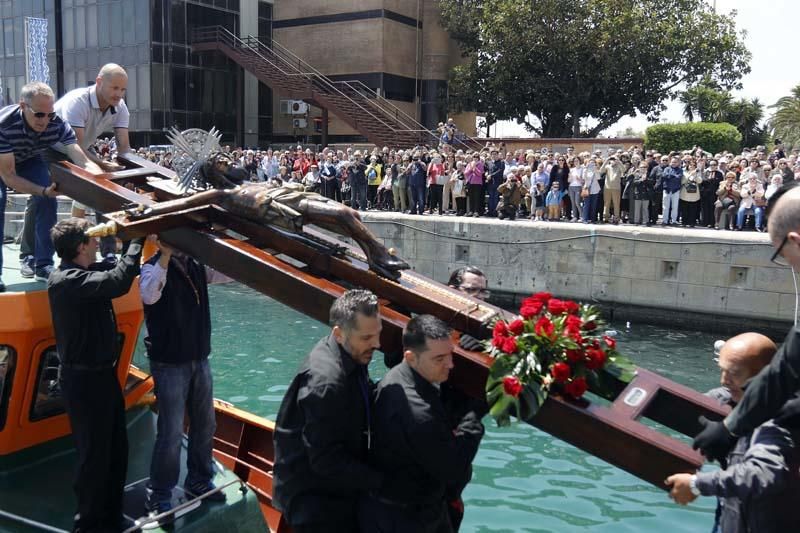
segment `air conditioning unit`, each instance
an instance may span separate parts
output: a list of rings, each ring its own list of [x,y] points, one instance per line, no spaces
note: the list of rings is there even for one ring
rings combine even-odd
[[[283,115],[305,115],[308,111],[309,105],[301,100],[280,100],[280,113]]]
[[[293,124],[293,128],[296,129],[303,129],[307,127],[307,120],[305,119],[296,118],[292,120]]]

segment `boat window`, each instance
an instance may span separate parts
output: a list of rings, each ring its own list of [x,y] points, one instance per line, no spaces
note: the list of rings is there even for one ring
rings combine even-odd
[[[16,353],[13,348],[7,345],[0,345],[0,429],[1,431],[4,427],[7,414],[10,394],[14,371],[16,358]]]
[[[35,421],[60,414],[65,412],[59,381],[59,372],[60,362],[55,345],[43,350],[40,360],[37,376],[35,394],[30,415],[30,420]]]
[[[60,360],[57,353],[56,346],[50,346],[42,352],[37,375],[35,395],[30,414],[30,420],[35,421],[61,414],[65,412],[65,408],[59,381],[60,369]],[[118,332],[118,345],[120,349],[124,344],[125,336]]]

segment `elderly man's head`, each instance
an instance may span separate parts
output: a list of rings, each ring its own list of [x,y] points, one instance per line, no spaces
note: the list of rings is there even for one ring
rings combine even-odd
[[[726,341],[719,353],[720,383],[730,391],[732,401],[738,403],[741,399],[745,383],[769,363],[777,350],[775,343],[767,337],[758,333],[748,332],[736,336]]]
[[[797,182],[793,181],[781,187],[771,198],[767,211],[769,219],[768,229],[771,241],[776,251],[773,257],[774,262],[780,258],[795,270],[800,270],[800,188]]]

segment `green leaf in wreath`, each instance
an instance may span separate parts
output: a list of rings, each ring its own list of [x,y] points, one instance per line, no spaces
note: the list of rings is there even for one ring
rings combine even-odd
[[[514,406],[516,399],[508,395],[504,394],[491,405],[489,413],[495,419],[499,426],[506,425],[508,424],[509,420],[510,409]]]
[[[608,359],[602,371],[605,372],[621,381],[628,383],[635,377],[637,366],[627,358],[617,353]]]
[[[507,375],[511,374],[519,359],[518,355],[509,355],[505,354],[495,358],[489,371],[489,379],[501,379]]]
[[[543,388],[541,384],[534,382],[525,385],[519,397],[519,416],[522,421],[530,422],[537,413],[547,397],[548,391]]]

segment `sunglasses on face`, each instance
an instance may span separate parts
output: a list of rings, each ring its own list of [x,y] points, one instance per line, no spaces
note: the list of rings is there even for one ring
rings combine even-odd
[[[34,110],[30,107],[28,107],[28,108],[32,113],[35,118],[39,119],[47,117],[49,120],[53,120],[56,116],[56,112],[38,112]]]

